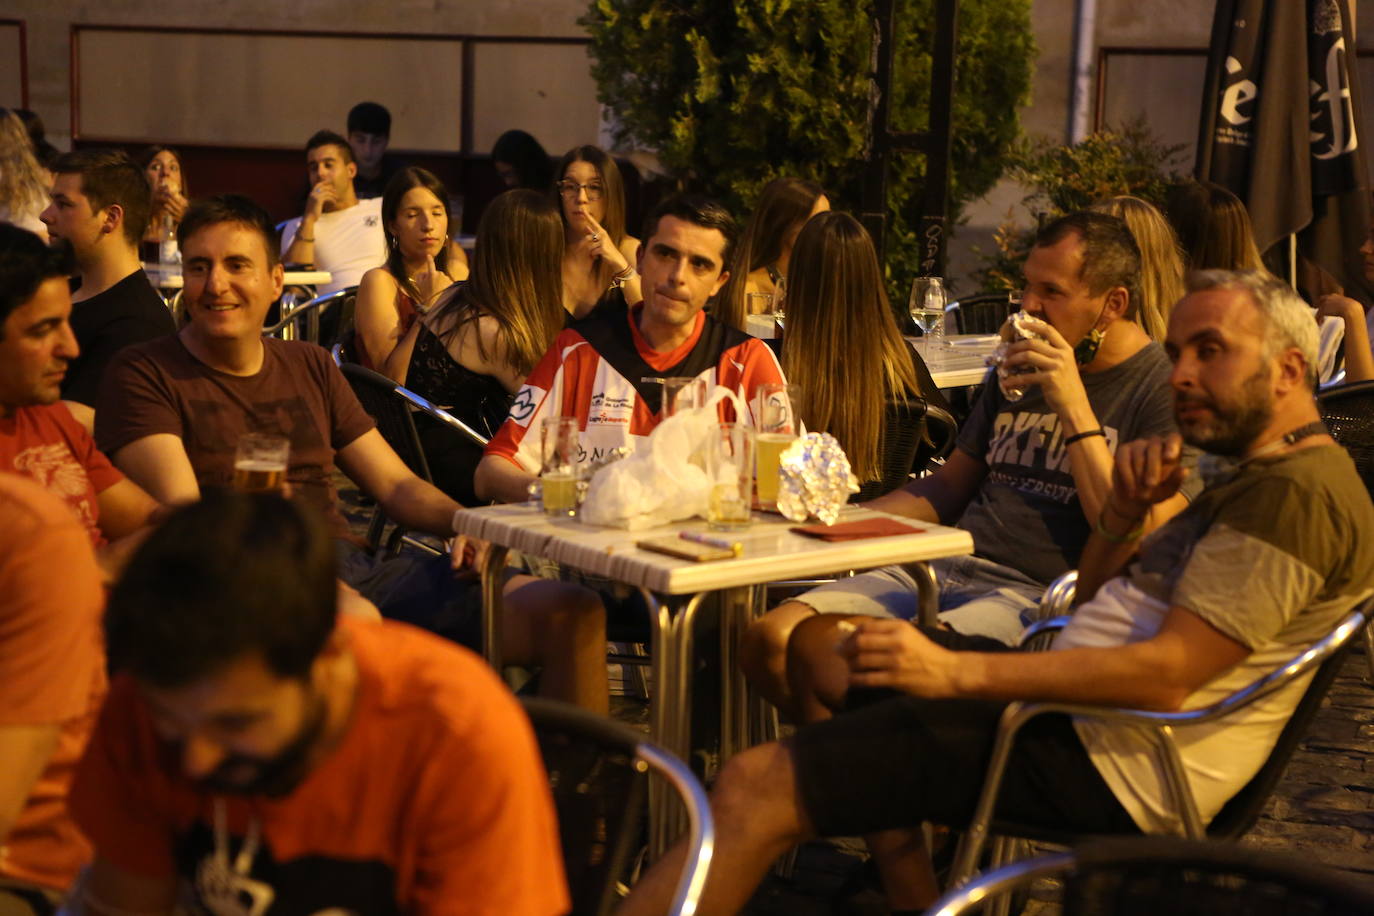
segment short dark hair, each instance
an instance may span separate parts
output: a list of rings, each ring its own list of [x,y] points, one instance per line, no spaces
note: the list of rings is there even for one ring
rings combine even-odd
[[[347,130],[350,134],[356,131],[389,137],[391,125],[391,116],[387,108],[376,102],[365,101],[357,104],[350,111],[347,118]]]
[[[152,189],[143,169],[124,151],[106,148],[91,148],[72,151],[59,156],[51,170],[58,174],[77,174],[81,176],[82,193],[96,211],[117,204],[123,212],[123,234],[128,244],[137,245],[148,227],[152,204]]]
[[[261,236],[267,252],[267,267],[274,267],[280,260],[278,237],[274,225],[266,211],[251,199],[243,195],[230,193],[197,200],[190,204],[177,228],[178,246],[184,250],[187,240],[195,233],[208,226],[223,223],[234,223],[257,233]]]
[[[1141,255],[1137,244],[1124,220],[1117,217],[1092,211],[1077,211],[1055,219],[1040,229],[1035,237],[1035,247],[1055,246],[1071,233],[1077,235],[1083,248],[1083,265],[1078,279],[1085,281],[1091,295],[1098,296],[1117,286],[1127,289],[1129,301],[1125,318],[1134,319],[1139,302]]]
[[[48,247],[35,233],[8,223],[0,222],[0,340],[4,334],[4,325],[11,313],[29,301],[45,281],[54,278],[71,276],[75,270],[71,249],[67,245]]]
[[[111,668],[163,689],[185,687],[247,656],[259,653],[266,667],[281,678],[304,678],[335,627],[337,598],[334,542],[321,518],[312,510],[273,495],[207,489],[203,499],[179,509],[148,537],[132,558],[109,598],[103,624]]]
[[[728,270],[739,233],[738,224],[728,210],[719,203],[704,196],[695,194],[683,194],[671,197],[658,205],[645,223],[643,238],[645,245],[655,233],[662,218],[670,216],[705,228],[719,230],[724,237],[725,243],[722,253],[721,271]]]
[[[308,156],[310,152],[322,146],[333,145],[340,148],[341,156],[346,163],[353,163],[354,159],[351,147],[346,138],[330,130],[320,130],[311,136],[305,147],[305,152]]]

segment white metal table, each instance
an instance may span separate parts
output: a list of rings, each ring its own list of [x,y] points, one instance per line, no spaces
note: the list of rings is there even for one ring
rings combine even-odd
[[[511,549],[640,589],[649,607],[654,694],[651,703],[652,738],[685,760],[690,753],[691,687],[694,654],[693,624],[705,597],[723,591],[723,646],[734,629],[725,618],[746,623],[754,605],[752,589],[771,582],[970,554],[973,548],[971,536],[963,530],[902,519],[913,527],[913,533],[830,543],[790,532],[795,523],[776,515],[756,513],[750,528],[727,536],[744,544],[742,557],[705,563],[679,559],[635,547],[636,541],[688,531],[706,532],[705,522],[695,518],[659,528],[635,531],[585,525],[574,519],[548,517],[533,505],[513,504],[461,511],[455,518],[455,532],[491,542],[492,549],[483,572],[484,651],[489,662],[501,669],[500,629],[502,570]],[[722,757],[740,748],[745,707],[743,686],[727,655],[722,661]],[[651,851],[657,856],[679,832],[680,814],[662,792],[650,794]],[[884,517],[883,513],[855,506],[843,509],[840,522]]]
[[[984,358],[992,354],[998,342],[997,335],[946,335],[945,345],[931,348],[929,355],[925,354],[924,343],[920,337],[907,337],[923,358],[937,386],[942,389],[981,384],[989,370]]]
[[[175,290],[184,288],[184,276],[180,267],[166,268],[158,264],[144,263],[142,267],[152,285],[160,289]],[[304,286],[315,287],[329,283],[332,279],[332,274],[328,271],[319,271],[289,270],[284,272],[284,286]]]

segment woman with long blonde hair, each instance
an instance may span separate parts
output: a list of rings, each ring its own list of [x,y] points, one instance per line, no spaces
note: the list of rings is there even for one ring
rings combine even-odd
[[[448,410],[483,435],[491,436],[506,418],[513,395],[564,325],[565,313],[561,303],[560,265],[563,253],[563,228],[557,209],[544,194],[519,188],[500,195],[488,206],[479,223],[475,251],[468,280],[445,290],[433,308],[414,323],[387,360],[385,374]],[[445,427],[422,425],[421,431],[437,486],[465,505],[478,504],[472,489],[472,475],[481,456],[481,448],[457,438]]]
[[[870,235],[856,219],[843,212],[824,212],[809,219],[795,241],[787,277],[787,325],[782,347],[784,373],[789,382],[799,386],[798,414],[809,430],[829,432],[840,442],[861,485],[881,480],[884,446],[888,433],[885,422],[888,401],[932,397],[944,405],[922,361],[900,333],[884,289],[883,278]]]
[[[9,110],[0,108],[0,221],[8,222],[37,234],[46,242],[48,238],[46,228],[39,218],[39,214],[48,206],[48,187],[44,171],[35,157],[29,135],[19,117]]]
[[[1159,210],[1144,200],[1131,196],[1119,196],[1097,202],[1089,209],[1123,219],[1141,252],[1141,268],[1138,288],[1141,300],[1136,304],[1136,321],[1154,341],[1162,343],[1166,335],[1169,316],[1173,307],[1185,294],[1183,253],[1175,232]]]

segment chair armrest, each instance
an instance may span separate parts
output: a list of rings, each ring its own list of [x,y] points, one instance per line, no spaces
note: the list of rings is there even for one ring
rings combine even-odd
[[[1045,619],[1037,620],[1023,630],[1018,641],[1018,648],[1040,651],[1048,647],[1048,640],[1045,640],[1045,644],[1036,643],[1032,646],[1032,642],[1040,637],[1051,637],[1066,627],[1072,619],[1070,615],[1061,615]]]
[[[1069,570],[1051,582],[1042,595],[1039,614],[1041,618],[1070,614],[1076,595],[1078,576],[1077,570]]]
[[[950,879],[953,885],[970,877],[985,840],[1015,734],[1031,719],[1047,713],[1061,713],[1077,717],[1142,726],[1153,742],[1168,785],[1177,800],[1187,834],[1199,839],[1205,832],[1172,735],[1173,726],[1199,724],[1224,716],[1270,694],[1310,672],[1343,647],[1365,625],[1374,606],[1374,597],[1346,616],[1327,636],[1264,676],[1207,707],[1180,711],[1152,711],[1058,702],[1010,702],[1002,713],[981,796]]]
[[[485,448],[489,440],[447,411],[435,405],[427,399],[402,386],[397,385],[395,390],[402,397],[409,402],[412,408],[431,417],[467,437],[479,446]]]

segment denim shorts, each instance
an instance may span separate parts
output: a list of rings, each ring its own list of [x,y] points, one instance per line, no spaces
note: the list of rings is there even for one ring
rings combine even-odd
[[[1023,628],[1035,621],[1046,584],[1038,583],[1016,570],[974,555],[929,562],[939,587],[940,620],[958,633],[990,637],[1008,645],[1015,645]],[[813,589],[795,599],[820,612],[915,620],[918,608],[918,587],[909,570],[902,566],[888,566]]]

